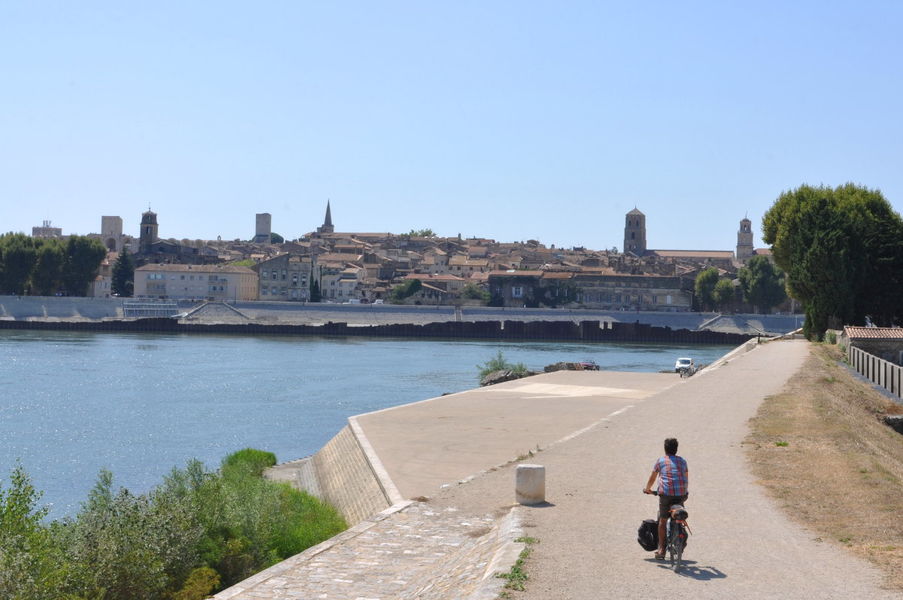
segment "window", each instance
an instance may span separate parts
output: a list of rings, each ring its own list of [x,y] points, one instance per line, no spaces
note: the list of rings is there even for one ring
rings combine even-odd
[[[523,294],[523,290],[522,286],[513,286],[511,292],[512,299],[513,298],[521,298]]]
[[[261,270],[261,278],[265,280],[266,278],[267,280],[267,271],[265,270]]]

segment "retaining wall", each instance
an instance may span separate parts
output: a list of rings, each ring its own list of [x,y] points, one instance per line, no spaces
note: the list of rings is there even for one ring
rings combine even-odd
[[[898,398],[903,398],[903,367],[873,355],[855,347],[848,347],[847,354],[849,363],[857,372],[874,383],[883,387]]]
[[[338,509],[343,515],[349,525],[354,525],[392,505],[375,473],[373,468],[350,426],[346,426],[314,455],[311,460],[318,490],[308,490]],[[303,478],[299,478],[303,486]]]
[[[266,324],[258,323],[187,323],[167,318],[145,318],[132,320],[78,321],[36,321],[0,320],[0,329],[33,329],[37,330],[138,332],[265,335],[269,334],[286,335],[348,336],[526,340],[540,340],[602,342],[606,341],[635,342],[723,344],[738,345],[749,339],[749,335],[705,330],[701,331],[679,330],[639,323],[625,323],[598,321],[541,321],[527,322],[519,321],[437,322],[422,324],[392,324],[353,326],[346,323],[328,323],[321,325]]]

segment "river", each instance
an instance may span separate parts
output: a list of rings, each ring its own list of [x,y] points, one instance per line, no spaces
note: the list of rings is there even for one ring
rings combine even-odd
[[[667,346],[643,344],[609,344],[255,336],[101,334],[0,330],[0,478],[4,483],[18,460],[44,495],[40,504],[50,506],[53,519],[75,514],[103,467],[114,473],[114,483],[139,494],[151,488],[172,468],[196,457],[214,468],[226,454],[249,446],[274,452],[280,462],[306,456],[316,451],[356,414],[469,389],[477,385],[477,367],[502,351],[506,359],[536,370],[554,362],[594,360],[604,369],[624,371],[656,371],[672,368],[677,356],[692,356],[700,363],[709,363],[731,349],[725,346]]]

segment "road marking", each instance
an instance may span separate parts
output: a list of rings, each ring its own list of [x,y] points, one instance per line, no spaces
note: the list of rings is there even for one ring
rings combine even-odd
[[[607,416],[585,427],[562,438],[546,446],[543,450],[547,449],[559,444],[567,442],[591,430],[604,422],[609,422],[611,418],[619,415],[625,412],[635,405],[628,405],[611,413]]]
[[[521,385],[498,388],[490,387],[481,391],[496,393],[523,394],[562,397],[588,397],[597,396],[633,399],[642,399],[660,391],[656,390],[651,391],[647,390],[594,386],[585,386],[542,383],[526,383]]]

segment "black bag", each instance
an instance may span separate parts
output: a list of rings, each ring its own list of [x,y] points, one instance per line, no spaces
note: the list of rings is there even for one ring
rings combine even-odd
[[[641,525],[638,529],[637,538],[638,543],[647,551],[657,550],[658,546],[658,521],[653,519],[647,519],[642,521]]]

